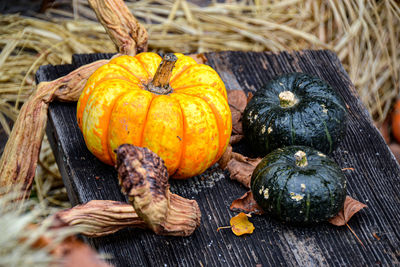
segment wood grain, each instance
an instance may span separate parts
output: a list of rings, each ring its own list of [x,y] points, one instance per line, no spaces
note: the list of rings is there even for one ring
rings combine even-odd
[[[300,51],[279,53],[225,52],[205,54],[209,64],[219,72],[228,89],[240,89],[246,92],[253,92],[270,79],[279,74],[296,71],[304,72],[318,76],[328,82],[343,98],[348,108],[349,124],[346,138],[332,156],[342,168],[355,168],[344,172],[348,182],[348,194],[369,207],[353,217],[349,224],[363,242],[365,248],[358,243],[347,227],[337,227],[327,224],[322,224],[311,227],[299,227],[283,224],[266,216],[254,216],[250,219],[256,228],[252,235],[237,237],[228,229],[217,232],[217,227],[228,225],[230,218],[236,214],[228,209],[231,203],[247,190],[236,182],[229,180],[229,175],[214,166],[202,175],[186,181],[172,181],[171,191],[182,196],[198,200],[202,215],[201,225],[191,237],[183,238],[157,236],[148,231],[127,229],[106,237],[86,240],[101,252],[114,256],[109,261],[117,266],[161,266],[254,266],[258,264],[265,266],[313,266],[328,265],[337,266],[348,265],[352,266],[393,265],[400,264],[400,168],[359,99],[355,89],[335,54],[329,51]],[[104,165],[89,153],[76,123],[76,103],[51,103],[47,133],[50,140],[71,201],[74,205],[94,199],[126,200],[118,188],[116,173],[112,167]],[[37,74],[38,81],[51,80],[67,73],[80,65],[102,58],[109,58],[111,54],[74,55],[73,65],[51,66],[42,66]],[[241,142],[233,149],[250,155],[245,142]],[[379,236],[380,240],[375,239],[374,234]]]

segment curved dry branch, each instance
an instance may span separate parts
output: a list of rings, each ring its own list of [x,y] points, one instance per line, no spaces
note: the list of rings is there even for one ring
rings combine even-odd
[[[123,192],[127,195],[135,210],[138,214],[155,233],[163,235],[186,236],[192,234],[195,229],[200,225],[201,213],[196,201],[187,199],[171,193],[169,189],[167,170],[162,159],[147,148],[136,147],[132,145],[124,144],[117,149],[117,164],[118,178]]]
[[[47,119],[47,114],[49,103],[55,99],[62,101],[77,101],[89,76],[98,68],[108,62],[107,60],[100,60],[95,62],[81,67],[67,75],[51,82],[42,82],[38,85],[36,90],[25,103],[22,107],[0,160],[0,188],[5,188],[4,193],[14,190],[19,190],[21,199],[28,197],[30,193],[39,155],[41,145],[44,134],[44,129]],[[147,51],[147,32],[137,21],[130,12],[122,0],[90,0],[90,4],[94,9],[99,19],[122,54],[134,55],[138,52]]]
[[[29,196],[33,181],[45,128],[49,103],[55,99],[63,101],[77,101],[78,98],[89,76],[99,67],[108,62],[107,60],[100,60],[95,62],[81,67],[67,75],[51,82],[43,82],[38,85],[37,89],[29,98],[22,107],[5,147],[0,162],[0,187],[5,189],[2,194],[6,193],[12,190],[19,190],[19,198],[22,199]]]
[[[130,12],[128,8],[122,0],[89,0],[89,4],[94,10],[98,19],[104,27],[112,40],[119,50],[119,53],[133,56],[138,53],[147,51],[147,45],[148,37],[146,29],[142,26]]]
[[[114,233],[121,229],[127,227],[144,228],[142,229],[148,228],[144,221],[140,218],[130,204],[116,201],[106,200],[93,200],[88,203],[76,206],[72,208],[60,211],[53,215],[54,223],[55,227],[72,226],[78,226],[84,235],[91,237],[95,237],[102,236]]]
[[[119,147],[117,151],[117,168],[119,180],[123,192],[127,194],[132,205],[120,202],[108,200],[93,200],[87,203],[56,213],[53,217],[54,227],[73,226],[78,226],[84,234],[90,237],[96,237],[111,234],[125,227],[131,227],[149,229],[160,235],[181,236],[190,236],[200,224],[201,216],[200,210],[196,201],[183,198],[170,192],[169,187],[167,170],[162,159],[148,149],[125,144]]]

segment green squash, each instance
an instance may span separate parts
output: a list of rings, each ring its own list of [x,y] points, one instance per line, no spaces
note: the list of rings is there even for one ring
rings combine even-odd
[[[288,146],[276,150],[267,155],[257,166],[252,174],[251,183],[251,190],[255,199],[258,204],[264,211],[285,222],[306,224],[324,221],[336,215],[343,207],[346,196],[346,180],[341,170],[336,163],[324,154],[312,148],[303,146]]]
[[[242,121],[244,134],[253,151],[263,156],[277,148],[290,145],[303,145],[313,147],[325,153],[331,153],[337,146],[345,134],[346,128],[346,111],[344,103],[338,94],[324,81],[318,78],[302,73],[292,73],[283,75],[271,81],[256,92],[244,111]]]

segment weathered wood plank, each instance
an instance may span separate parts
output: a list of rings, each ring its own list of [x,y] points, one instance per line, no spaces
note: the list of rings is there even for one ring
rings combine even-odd
[[[229,180],[228,174],[214,167],[201,176],[185,181],[172,181],[172,191],[185,197],[196,199],[202,212],[202,225],[192,236],[185,238],[161,237],[148,232],[128,229],[107,237],[92,239],[88,241],[100,251],[114,256],[111,262],[119,266],[138,265],[180,265],[184,266],[203,265],[251,265],[262,264],[266,266],[286,265],[290,266],[331,265],[352,265],[359,266],[377,264],[390,265],[400,262],[400,229],[399,225],[400,213],[400,170],[398,165],[361,103],[354,88],[336,56],[328,51],[302,51],[304,52],[260,53],[226,52],[206,54],[209,64],[219,72],[228,89],[241,89],[247,92],[254,91],[277,74],[295,71],[301,71],[316,75],[329,82],[342,96],[348,106],[349,116],[349,127],[346,138],[333,154],[335,161],[342,167],[351,167],[355,170],[345,172],[348,183],[348,194],[370,206],[351,220],[350,225],[365,244],[365,248],[360,245],[346,227],[335,227],[328,224],[323,224],[312,227],[299,227],[283,224],[266,216],[255,216],[251,219],[256,227],[254,234],[242,237],[236,237],[228,230],[216,232],[217,227],[229,224],[229,218],[235,214],[229,210],[230,203],[246,191],[242,186]],[[106,166],[93,157],[86,148],[81,134],[76,124],[76,103],[52,103],[51,107],[47,132],[51,141],[71,201],[74,205],[94,199],[126,200],[118,188],[116,174],[112,167]],[[53,79],[70,71],[77,66],[99,58],[109,57],[109,54],[74,56],[73,65],[40,68],[38,75],[39,81]],[[233,148],[248,153],[244,142]],[[373,237],[373,232],[382,238],[379,241]]]

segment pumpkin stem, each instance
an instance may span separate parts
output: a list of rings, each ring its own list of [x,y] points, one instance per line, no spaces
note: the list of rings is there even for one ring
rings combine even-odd
[[[306,158],[306,153],[303,151],[300,150],[298,151],[294,154],[294,156],[296,160],[296,166],[301,167],[306,167],[308,165],[307,156]]]
[[[173,91],[172,90],[171,86],[169,85],[169,81],[172,74],[172,68],[173,70],[175,64],[178,59],[173,53],[169,53],[164,56],[164,57],[156,71],[156,72],[153,79],[149,84],[147,90],[153,93],[160,94],[168,94]]]
[[[292,92],[288,91],[284,91],[279,94],[279,98],[281,107],[291,107],[297,104],[298,100],[294,94]]]

